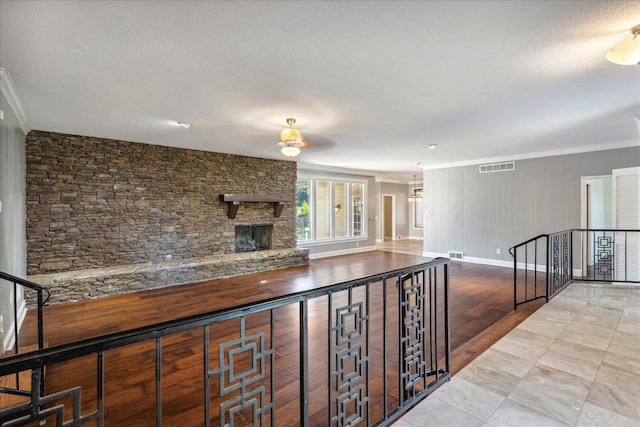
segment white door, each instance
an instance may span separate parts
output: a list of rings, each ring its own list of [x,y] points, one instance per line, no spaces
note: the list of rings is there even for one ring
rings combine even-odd
[[[616,169],[612,171],[613,195],[613,212],[614,228],[620,230],[640,230],[640,167],[632,167],[634,168]],[[636,231],[628,233],[616,232],[614,252],[615,264],[615,275],[614,280],[640,281],[640,233]]]

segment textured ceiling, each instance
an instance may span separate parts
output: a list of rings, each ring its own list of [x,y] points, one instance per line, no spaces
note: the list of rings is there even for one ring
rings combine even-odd
[[[32,129],[53,131],[269,158],[283,158],[276,144],[287,117],[293,117],[308,144],[296,160],[305,164],[370,170],[383,179],[407,181],[419,169],[418,162],[427,167],[515,158],[552,152],[558,153],[640,145],[636,116],[640,116],[640,67],[613,65],[603,58],[608,49],[631,38],[630,28],[640,23],[640,1],[594,1],[292,2],[224,2],[0,1],[0,66],[10,71]],[[176,126],[176,120],[194,124],[189,130]],[[428,150],[425,145],[436,143],[438,149]]]

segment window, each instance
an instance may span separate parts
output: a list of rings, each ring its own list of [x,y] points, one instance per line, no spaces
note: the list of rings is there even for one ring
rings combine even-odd
[[[353,236],[360,236],[364,235],[363,214],[363,191],[364,185],[353,183],[351,194],[352,192],[353,224]]]
[[[316,181],[315,204],[311,205],[315,208],[315,215],[316,219],[315,224],[315,239],[325,239],[330,238],[331,224],[331,215],[332,211],[331,206],[331,186],[329,181]]]
[[[298,180],[296,194],[296,208],[297,213],[296,218],[296,230],[297,240],[302,241],[311,239],[310,228],[311,230],[310,213],[311,181],[309,180]]]
[[[366,237],[366,182],[324,179],[303,177],[297,181],[296,202],[297,209],[296,232],[298,241],[304,241],[311,242],[315,241],[340,240]]]
[[[347,195],[348,189],[348,183],[344,182],[336,182],[334,186],[335,188],[334,208],[335,228],[334,237],[339,238],[344,237],[348,237],[348,213],[347,209],[348,203]]]

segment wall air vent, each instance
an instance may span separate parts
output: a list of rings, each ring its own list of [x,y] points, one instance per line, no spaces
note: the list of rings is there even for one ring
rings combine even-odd
[[[449,250],[448,255],[451,260],[462,260],[464,257],[464,253],[462,252],[454,251],[450,251]]]
[[[487,173],[498,172],[515,171],[515,162],[502,162],[504,163],[485,164],[479,166],[479,173]]]

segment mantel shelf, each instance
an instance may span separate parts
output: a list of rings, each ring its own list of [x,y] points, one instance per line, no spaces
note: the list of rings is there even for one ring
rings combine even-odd
[[[240,203],[273,203],[274,209],[274,217],[280,217],[285,202],[292,202],[291,198],[285,196],[264,194],[263,195],[249,194],[219,194],[219,201],[227,203],[228,209],[228,218],[233,219],[236,217],[237,211]]]

